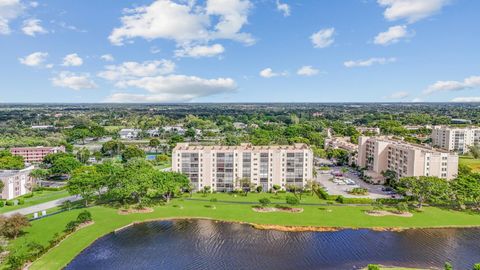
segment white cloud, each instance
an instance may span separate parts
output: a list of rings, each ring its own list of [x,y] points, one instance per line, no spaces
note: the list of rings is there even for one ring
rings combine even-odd
[[[400,41],[401,39],[406,38],[412,37],[414,34],[414,32],[409,32],[406,25],[398,25],[396,26],[389,27],[389,28],[386,32],[382,32],[377,35],[374,39],[374,43],[378,45],[388,45],[396,43]]]
[[[450,2],[450,0],[377,0],[379,5],[386,8],[384,12],[384,16],[387,20],[391,21],[395,21],[401,19],[406,19],[410,23],[412,23],[431,16],[443,9],[441,8]]]
[[[480,97],[458,97],[454,98],[450,101],[455,102],[465,103],[474,102],[480,102]]]
[[[111,62],[115,60],[113,56],[110,54],[105,54],[100,57],[100,58],[105,61],[107,62]]]
[[[467,78],[466,78],[462,81],[438,81],[428,87],[424,92],[426,94],[431,94],[436,92],[449,91],[459,91],[474,88],[479,88],[480,86],[480,76],[472,76]]]
[[[98,76],[104,79],[112,81],[117,81],[117,84],[123,84],[124,81],[128,80],[137,79],[143,77],[150,77],[159,75],[163,75],[171,73],[175,70],[175,63],[169,60],[156,60],[154,61],[146,61],[141,63],[135,62],[125,62],[119,65],[109,65],[105,67],[105,70],[98,73]]]
[[[214,44],[210,46],[207,45],[203,46],[202,45],[190,47],[184,47],[175,51],[175,55],[178,57],[191,57],[195,58],[206,57],[212,57],[221,54],[225,51],[224,47],[220,44]]]
[[[284,3],[282,3],[278,0],[276,2],[277,10],[283,13],[283,16],[286,17],[290,16],[290,6],[288,4]]]
[[[204,79],[195,76],[177,75],[169,75],[167,76],[145,77],[138,79],[124,81],[122,87],[135,87],[146,90],[150,93],[146,94],[116,93],[108,97],[107,101],[112,102],[167,102],[190,101],[199,98],[223,93],[227,93],[235,91],[237,87],[235,81],[230,78]]]
[[[63,60],[63,66],[80,66],[83,64],[83,60],[82,58],[77,55],[79,54],[74,53],[73,54],[69,54],[64,57]]]
[[[110,42],[115,45],[123,45],[125,42],[138,37],[150,40],[160,38],[174,40],[179,47],[188,46],[204,45],[213,40],[218,39],[227,39],[239,41],[248,44],[253,44],[254,40],[250,34],[241,32],[241,28],[248,22],[248,15],[252,5],[249,0],[207,0],[205,5],[198,5],[193,1],[174,2],[173,0],[157,0],[148,6],[142,6],[132,9],[127,10],[121,19],[122,25],[114,29],[109,37]]]
[[[311,66],[302,66],[297,72],[298,75],[303,76],[313,76],[318,74],[319,72],[319,70],[314,68]]]
[[[262,70],[261,69],[260,74],[259,72],[260,76],[266,78],[270,78],[280,76],[286,76],[289,74],[286,71],[282,72],[275,72],[270,68],[266,68]]]
[[[19,59],[20,63],[28,66],[37,67],[42,65],[45,61],[48,56],[48,53],[44,52],[35,52],[27,56],[20,58]]]
[[[35,19],[27,19],[29,20],[25,20],[23,23],[22,31],[27,35],[31,36],[35,36],[37,34],[44,34],[49,32],[43,28],[40,24],[41,24],[41,20]]]
[[[335,28],[327,28],[319,31],[313,34],[312,34],[310,38],[315,48],[325,48],[333,44],[334,40],[333,36],[335,32]]]
[[[367,67],[371,66],[375,64],[382,64],[392,63],[396,61],[396,58],[369,58],[371,59],[363,60],[358,60],[354,61],[352,60],[344,62],[344,66],[348,68],[359,67]]]
[[[416,103],[423,102],[423,99],[416,97],[418,98],[414,98],[411,102]]]
[[[409,96],[409,93],[404,91],[401,91],[393,93],[392,94],[386,97],[386,98],[391,99],[403,99]]]
[[[88,73],[80,74],[76,74],[71,72],[65,71],[63,71],[53,78],[51,80],[54,86],[75,89],[73,90],[90,89],[97,88],[97,86],[93,80],[91,80],[90,76]]]
[[[24,8],[24,7],[20,1],[21,0],[0,0],[0,34],[4,34],[4,35],[12,33],[9,24],[12,20],[16,19],[22,12]]]

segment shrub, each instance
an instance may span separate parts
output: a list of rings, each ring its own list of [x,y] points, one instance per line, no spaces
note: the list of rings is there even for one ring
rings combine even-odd
[[[211,202],[213,203],[218,202],[218,199],[216,198],[211,198],[210,201]]]
[[[21,205],[25,204],[25,200],[21,198],[19,199],[18,199],[17,203],[19,204],[17,205]]]
[[[480,263],[478,263],[474,265],[472,269],[473,270],[480,270]]]
[[[79,224],[92,221],[92,216],[90,212],[86,210],[80,212],[78,216],[77,217],[77,221]]]
[[[447,270],[453,270],[453,266],[448,262],[446,262],[444,266],[444,269]]]
[[[25,198],[31,198],[35,195],[33,193],[29,193],[29,194],[22,196]]]
[[[300,203],[298,198],[291,196],[287,196],[286,199],[286,203],[290,205],[298,205]]]
[[[407,203],[405,202],[399,202],[396,206],[396,210],[400,213],[410,212],[409,211],[409,207]]]
[[[263,187],[261,186],[257,186],[256,189],[257,192],[260,193],[263,191]]]
[[[261,198],[260,200],[259,198],[259,203],[263,206],[261,207],[265,207],[269,205],[270,203],[271,205],[271,203],[270,199],[266,198]]]
[[[10,269],[21,269],[25,262],[26,262],[26,258],[24,255],[18,254],[12,254],[8,256],[7,261],[8,266],[9,264]]]
[[[70,233],[75,231],[77,227],[79,224],[76,220],[75,221],[71,221],[68,223],[66,225],[64,232]]]
[[[349,191],[348,192],[348,193],[356,195],[367,195],[368,193],[368,189],[364,188],[360,188],[356,187],[358,188],[354,188]]]
[[[5,201],[1,200],[0,201],[0,207],[4,207],[5,203]]]
[[[375,200],[368,198],[346,198],[342,196],[338,196],[337,200],[336,201],[343,204],[369,204],[371,205]]]
[[[376,264],[369,264],[367,268],[369,270],[380,270],[380,266]]]
[[[320,187],[315,190],[317,190],[317,194],[319,197],[320,198],[326,200],[328,200],[329,196],[329,194],[321,187]]]
[[[12,201],[6,201],[5,204],[7,206],[13,206],[14,204],[14,202]]]

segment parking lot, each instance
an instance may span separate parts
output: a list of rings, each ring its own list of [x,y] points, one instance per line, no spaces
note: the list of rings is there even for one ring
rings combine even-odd
[[[375,185],[369,184],[360,179],[356,171],[348,167],[330,167],[330,170],[321,170],[317,167],[317,180],[326,190],[329,194],[334,195],[341,195],[345,197],[360,198],[370,198],[374,199],[379,198],[392,198],[392,196],[399,196],[392,193],[392,192],[381,190],[385,188],[383,185]],[[356,187],[365,188],[368,190],[368,195],[357,195],[349,194],[348,191]],[[348,170],[348,171],[342,173],[342,168],[344,168],[343,171]]]

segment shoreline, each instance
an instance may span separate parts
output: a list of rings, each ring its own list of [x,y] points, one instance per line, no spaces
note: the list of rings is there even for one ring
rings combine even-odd
[[[156,218],[139,221],[135,221],[106,233],[100,236],[95,239],[80,251],[67,263],[61,268],[63,269],[81,253],[99,239],[111,233],[118,233],[133,226],[150,222],[165,221],[201,220],[208,220],[218,222],[233,224],[238,224],[251,226],[253,229],[262,230],[269,230],[292,233],[299,232],[338,232],[344,230],[369,230],[377,232],[400,232],[408,230],[435,229],[469,229],[480,228],[480,225],[474,226],[463,226],[419,227],[410,227],[406,228],[400,227],[341,227],[315,226],[290,226],[266,224],[260,224],[248,222],[224,220],[205,217],[170,217],[166,218]],[[60,243],[46,252],[48,253],[53,249],[58,247]],[[31,266],[35,261],[30,263]],[[68,236],[74,235],[72,233]]]

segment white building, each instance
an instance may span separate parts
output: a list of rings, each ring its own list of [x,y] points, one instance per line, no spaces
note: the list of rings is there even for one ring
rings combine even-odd
[[[480,143],[480,127],[469,127],[461,128],[445,126],[435,126],[432,130],[432,134],[431,134],[433,146],[441,148],[445,150],[458,152],[461,153],[466,153],[469,151],[469,147],[474,145]]]
[[[342,149],[348,152],[349,152],[349,159],[348,161],[350,165],[353,165],[358,163],[358,156],[357,158],[358,152],[358,145],[350,142],[350,138],[348,137],[335,137],[331,138],[326,138],[324,144],[324,149],[330,149],[328,148],[337,149]]]
[[[20,170],[0,170],[0,181],[3,182],[4,186],[3,190],[0,194],[0,199],[10,200],[28,193],[32,191],[34,181],[29,175],[34,168],[33,166]]]
[[[384,172],[388,170],[396,172],[397,177],[424,176],[434,176],[450,180],[456,177],[458,173],[458,155],[447,151],[432,148],[391,139],[386,137],[369,137],[361,136],[359,139],[358,165],[379,176]]]
[[[230,191],[240,187],[240,179],[249,179],[254,186],[262,186],[264,190],[270,190],[274,185],[278,185],[284,189],[289,185],[304,187],[307,180],[312,180],[313,166],[313,154],[311,148],[304,144],[299,144],[279,146],[254,146],[250,144],[243,144],[239,146],[212,146],[190,145],[186,143],[180,143],[173,149],[172,158],[172,170],[186,174],[194,186],[195,190],[200,190],[209,185],[214,191]]]
[[[173,126],[166,126],[162,128],[165,132],[171,133],[175,133],[180,135],[184,135],[186,131],[184,127],[181,125],[175,125]]]
[[[234,122],[233,125],[235,129],[243,129],[247,128],[247,124],[240,122]]]
[[[376,127],[356,127],[356,130],[361,133],[367,133],[365,132],[371,133],[375,135],[379,135],[381,132],[380,128]]]
[[[140,129],[123,129],[119,131],[119,135],[121,139],[127,139],[129,140],[138,138],[139,135],[141,131]]]

